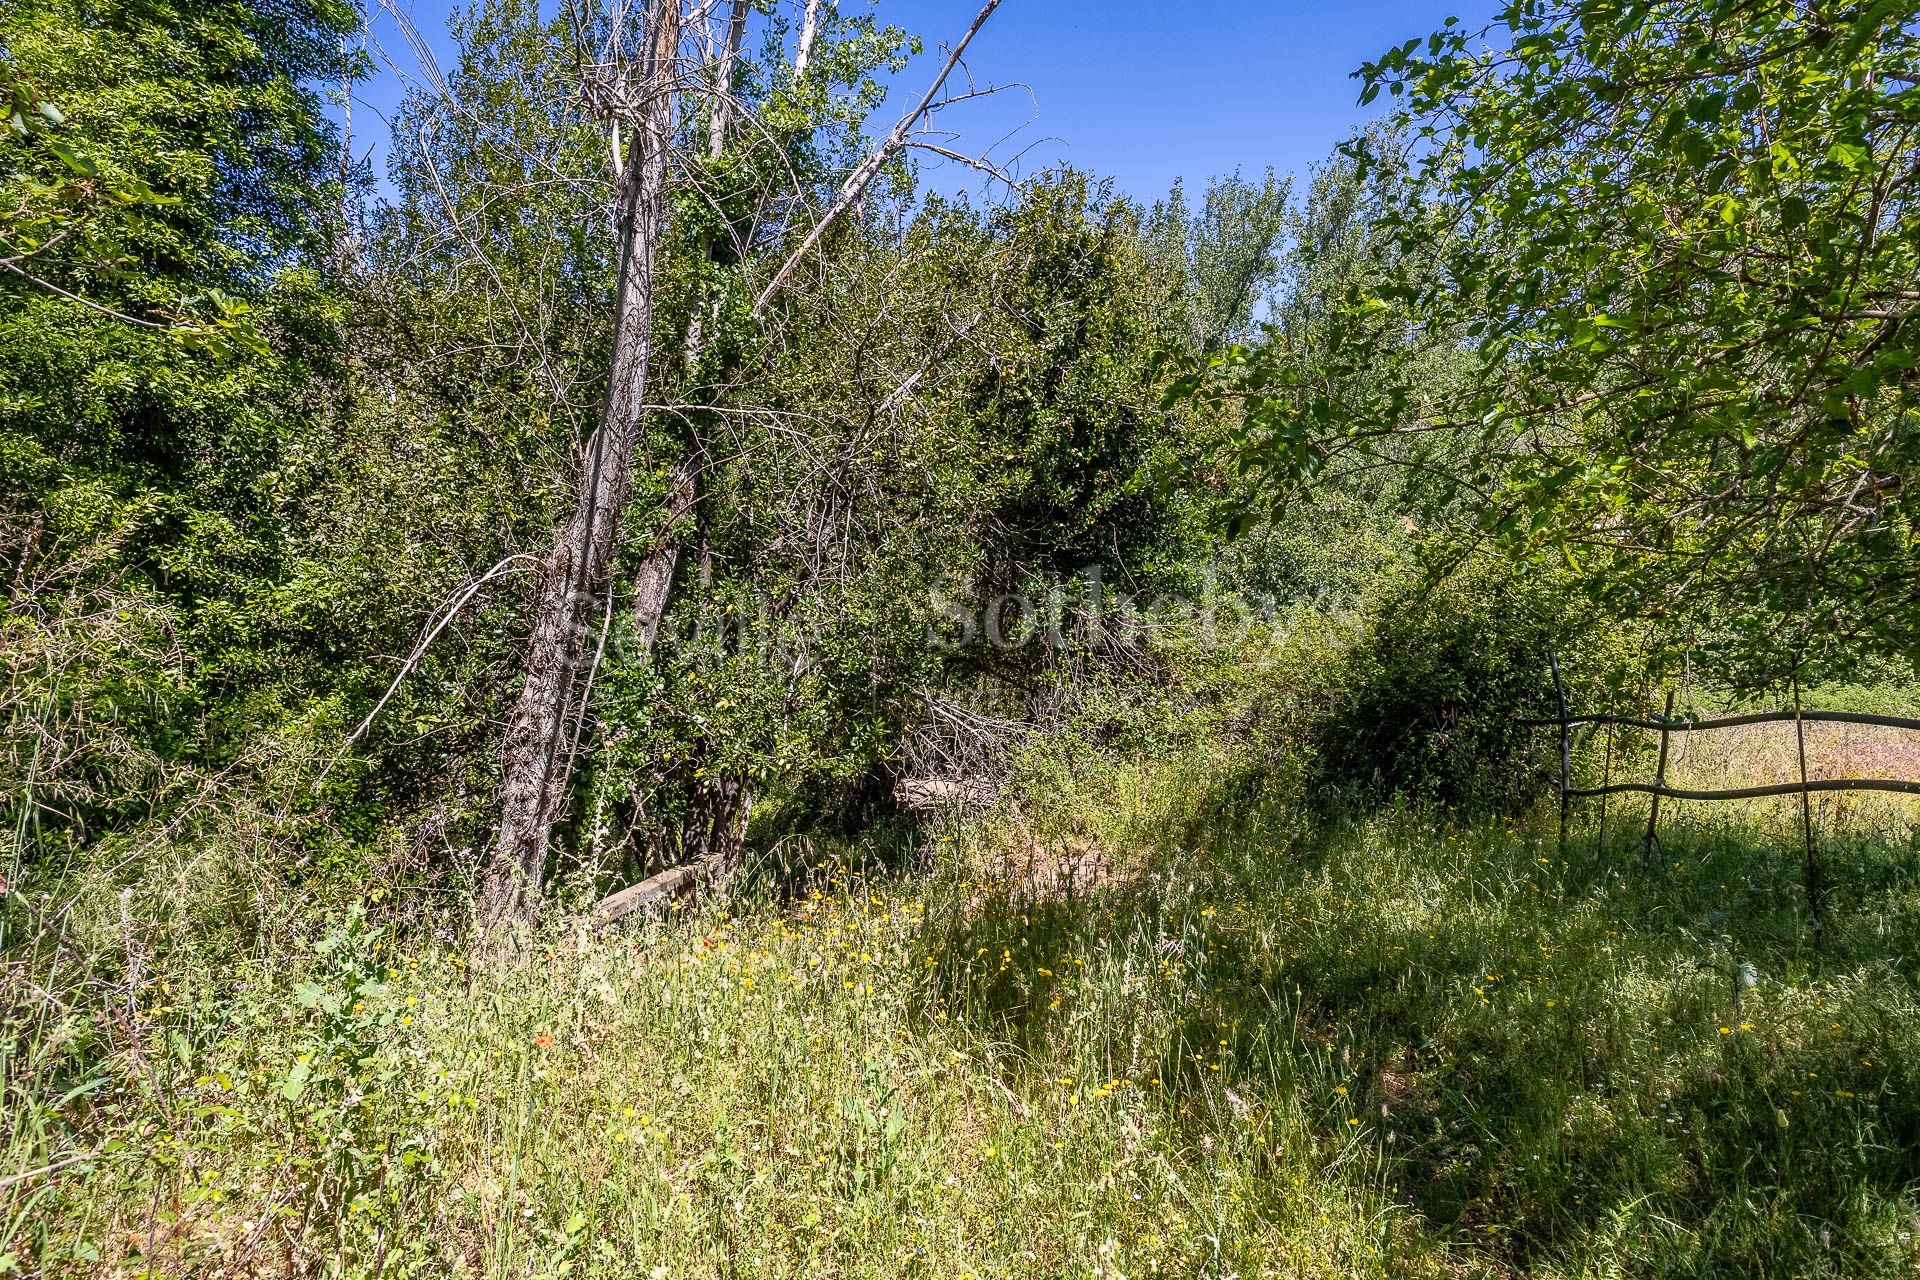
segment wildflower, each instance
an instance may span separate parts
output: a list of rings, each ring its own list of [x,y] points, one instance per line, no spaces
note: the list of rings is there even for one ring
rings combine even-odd
[[[544,1049],[551,1046],[554,1042],[552,1036],[543,1034],[535,1037],[533,1042],[536,1046]]]

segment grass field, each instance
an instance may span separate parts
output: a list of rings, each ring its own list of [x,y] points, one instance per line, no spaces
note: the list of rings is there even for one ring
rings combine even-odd
[[[1913,1275],[1920,1264],[1920,1006],[1911,965],[1920,910],[1920,845],[1884,817],[1825,832],[1826,922],[1817,946],[1807,923],[1797,830],[1771,816],[1677,814],[1651,864],[1623,808],[1605,850],[1584,821],[1563,853],[1551,827],[1396,808],[1346,820],[1311,819],[1258,774],[1201,755],[1154,766],[1107,764],[1039,814],[952,828],[899,856],[852,848],[810,883],[680,910],[624,934],[554,929],[540,950],[503,978],[475,978],[454,951],[356,913],[298,952],[260,941],[254,959],[219,968],[115,938],[111,909],[69,922],[74,952],[125,950],[117,983],[94,990],[60,946],[12,972],[2,1275],[852,1276]]]

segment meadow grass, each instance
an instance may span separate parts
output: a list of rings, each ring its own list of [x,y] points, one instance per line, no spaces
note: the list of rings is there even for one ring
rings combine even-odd
[[[1306,814],[1284,784],[1218,755],[1096,767],[1038,809],[930,836],[904,867],[843,853],[808,882],[688,907],[616,934],[554,924],[538,949],[505,975],[471,975],[456,951],[357,911],[338,916],[317,940],[212,971],[156,955],[89,1003],[86,983],[19,961],[8,978],[42,993],[12,1002],[2,1270],[52,1275],[917,1276],[1911,1275],[1920,1265],[1920,1011],[1911,970],[1920,881],[1911,834],[1827,834],[1825,929],[1810,931],[1792,828],[1773,820],[1676,814],[1650,863],[1626,814],[1605,849],[1581,826],[1563,851],[1551,826],[1396,807],[1340,819]],[[1096,847],[1108,868],[1091,883],[1008,879],[1006,865]]]

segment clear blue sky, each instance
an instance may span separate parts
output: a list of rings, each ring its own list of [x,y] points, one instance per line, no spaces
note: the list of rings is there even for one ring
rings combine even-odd
[[[1023,148],[1026,172],[1060,160],[1114,178],[1122,189],[1149,202],[1182,175],[1193,185],[1237,167],[1303,173],[1370,113],[1356,105],[1358,85],[1348,74],[1395,43],[1436,30],[1453,13],[1471,22],[1492,8],[1491,0],[1376,0],[1248,3],[1223,0],[1005,0],[968,52],[976,82],[1023,82],[1027,87],[947,112],[942,125],[962,133],[956,148],[1010,159]],[[871,4],[880,18],[922,36],[927,50],[901,78],[895,97],[917,96],[936,69],[939,46],[959,37],[977,9],[977,0],[839,0],[843,11]],[[452,0],[410,0],[414,21],[447,67],[455,55],[444,25]],[[388,74],[359,94],[366,106],[390,112],[399,90]],[[376,39],[405,66],[407,48],[382,14],[373,22]],[[943,187],[977,185],[973,175],[925,169],[928,182]],[[366,114],[357,111],[356,134],[368,140]]]

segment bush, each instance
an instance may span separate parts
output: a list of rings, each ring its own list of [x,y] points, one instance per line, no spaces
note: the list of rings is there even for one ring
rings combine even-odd
[[[1471,564],[1439,581],[1409,574],[1394,581],[1368,606],[1361,636],[1334,677],[1338,687],[1313,731],[1317,744],[1314,784],[1347,800],[1376,800],[1397,794],[1423,801],[1512,812],[1535,800],[1558,771],[1556,731],[1522,722],[1552,719],[1558,712],[1548,655],[1557,652],[1573,710],[1622,705],[1645,685],[1644,666],[1618,627],[1583,617],[1553,574],[1486,560]]]

